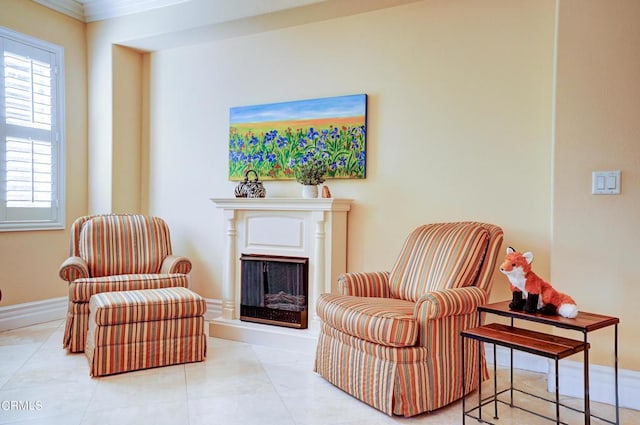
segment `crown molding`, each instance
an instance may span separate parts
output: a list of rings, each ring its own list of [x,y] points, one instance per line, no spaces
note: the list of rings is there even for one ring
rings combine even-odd
[[[81,21],[85,22],[85,17],[83,4],[76,0],[32,0],[35,2],[49,8],[57,11],[64,14]]]
[[[114,18],[147,11],[186,2],[191,0],[84,0],[33,0],[34,2],[67,15],[84,22],[90,22]]]
[[[82,0],[84,7],[85,22],[89,22],[114,18],[134,14],[164,7],[186,2],[191,0],[138,0],[134,1],[130,0]]]

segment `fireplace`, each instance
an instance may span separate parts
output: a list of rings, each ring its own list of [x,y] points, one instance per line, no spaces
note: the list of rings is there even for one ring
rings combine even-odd
[[[221,291],[220,316],[210,320],[209,335],[213,337],[293,349],[310,349],[316,345],[319,323],[314,307],[321,293],[338,292],[337,281],[339,274],[346,272],[347,228],[347,216],[353,200],[336,198],[268,198],[220,198],[212,199],[222,219],[219,235],[224,235],[224,253],[222,274],[220,278]],[[241,320],[241,264],[240,257],[244,254],[308,258],[308,284],[306,298],[307,329],[298,329],[286,326],[268,326]]]
[[[303,329],[307,328],[309,258],[300,257],[278,256],[254,254],[242,254],[240,259],[241,263],[241,285],[240,320]]]

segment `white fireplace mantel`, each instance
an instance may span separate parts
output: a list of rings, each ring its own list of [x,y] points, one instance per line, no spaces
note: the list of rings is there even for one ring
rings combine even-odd
[[[240,210],[267,211],[317,211],[346,212],[350,211],[352,199],[326,198],[311,198],[307,199],[303,198],[212,198],[211,201],[215,204],[217,208],[236,211]]]
[[[308,305],[310,318],[315,318],[315,303],[321,293],[334,291],[338,275],[346,271],[347,221],[347,214],[351,207],[352,199],[320,198],[314,199],[292,198],[215,198],[211,199],[218,209],[223,209],[226,243],[223,282],[222,320],[235,321],[239,318],[240,298],[240,254],[260,254],[305,257],[309,258],[309,294]]]

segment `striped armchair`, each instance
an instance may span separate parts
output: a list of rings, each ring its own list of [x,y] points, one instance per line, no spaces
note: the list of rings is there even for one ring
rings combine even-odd
[[[487,302],[492,285],[492,278],[503,236],[502,228],[493,225],[473,222],[424,224],[409,235],[391,272],[349,273],[339,276],[338,283],[341,294],[322,294],[315,307],[322,322],[317,348],[314,370],[331,383],[364,402],[389,415],[412,416],[437,409],[462,397],[461,366],[466,370],[466,393],[478,386],[478,357],[477,342],[467,342],[469,356],[465,356],[465,364],[461,365],[461,330],[479,325],[476,308]],[[481,351],[483,379],[488,378],[484,355]]]
[[[92,295],[103,292],[176,287],[189,287],[188,275],[191,270],[191,262],[186,258],[172,255],[169,227],[161,218],[139,215],[115,214],[84,216],[75,220],[71,227],[70,256],[60,265],[59,276],[69,283],[69,299],[63,346],[71,352],[84,352],[89,316],[89,302]]]

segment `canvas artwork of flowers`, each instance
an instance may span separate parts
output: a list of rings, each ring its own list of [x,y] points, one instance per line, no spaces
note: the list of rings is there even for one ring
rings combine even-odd
[[[244,172],[250,169],[256,170],[262,180],[295,179],[295,169],[311,161],[326,167],[326,178],[365,178],[366,164],[366,124],[367,94],[342,96],[259,105],[236,107],[230,108],[229,155],[229,178],[236,181],[244,179]]]

